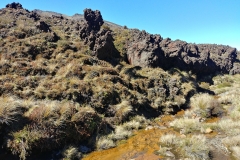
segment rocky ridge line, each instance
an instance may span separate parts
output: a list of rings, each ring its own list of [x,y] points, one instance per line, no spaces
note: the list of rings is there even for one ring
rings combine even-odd
[[[173,41],[169,38],[164,39],[159,35],[153,35],[148,33],[144,31],[135,30],[131,30],[132,36],[132,41],[128,42],[127,51],[128,62],[133,65],[137,66],[146,67],[159,67],[164,69],[177,68],[181,70],[185,70],[190,71],[198,75],[202,75],[213,74],[218,72],[223,73],[231,73],[233,74],[240,73],[238,68],[236,64],[237,62],[237,52],[236,48],[228,47],[230,46],[211,44],[194,44],[188,43],[184,41],[178,40]]]

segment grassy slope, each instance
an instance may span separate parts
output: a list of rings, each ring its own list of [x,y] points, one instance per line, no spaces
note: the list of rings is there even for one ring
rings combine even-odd
[[[131,135],[130,131],[126,131],[125,136],[121,130],[130,130],[137,128],[136,126],[130,127],[117,128],[116,126],[135,118],[134,124],[144,123],[144,119],[159,115],[163,113],[170,113],[178,109],[185,104],[189,95],[195,92],[196,88],[195,78],[190,75],[173,69],[169,72],[164,71],[160,68],[150,69],[131,66],[124,62],[125,51],[124,46],[127,39],[130,38],[129,30],[120,28],[113,31],[116,47],[121,54],[122,58],[117,66],[114,66],[109,63],[90,56],[88,46],[84,44],[79,37],[78,28],[81,22],[69,19],[43,17],[39,16],[34,20],[28,11],[21,9],[17,10],[13,9],[2,9],[0,13],[1,42],[0,59],[0,93],[2,102],[0,106],[0,131],[1,137],[0,141],[5,151],[17,155],[22,159],[24,159],[34,153],[49,151],[56,149],[60,150],[64,149],[74,150],[71,146],[87,145],[92,148],[108,148],[114,146],[115,142]],[[41,21],[43,21],[50,26],[51,32],[43,32],[35,26]],[[112,145],[108,146],[103,146],[101,140],[112,131],[116,133],[111,136]],[[104,29],[111,29],[107,26],[103,26]],[[64,150],[61,155],[66,156]]]
[[[190,100],[190,96],[195,93],[198,86],[194,75],[174,69],[167,71],[157,68],[153,69],[136,67],[129,65],[124,61],[126,40],[132,38],[129,29],[113,28],[114,43],[121,55],[120,63],[115,66],[109,63],[90,56],[88,46],[79,38],[78,27],[82,23],[69,19],[41,17],[37,20],[27,17],[28,12],[24,10],[2,9],[0,16],[1,39],[0,44],[0,101],[0,143],[5,152],[16,155],[23,159],[32,155],[55,150],[62,152],[59,157],[71,159],[83,156],[79,149],[79,145],[86,145],[92,149],[105,149],[114,147],[119,140],[127,138],[132,135],[132,131],[141,128],[150,123],[148,119],[164,114],[174,113],[187,105]],[[55,41],[51,32],[43,32],[35,27],[39,21],[43,21],[49,25],[51,30],[60,38]],[[194,112],[200,112],[204,119],[210,114],[204,111],[211,109],[211,105],[223,105],[223,100],[215,104],[214,99],[210,106],[202,107],[200,111],[196,108],[191,111],[190,115]],[[219,84],[217,88],[207,88],[219,93],[224,92],[225,87],[231,87],[233,81],[224,81],[224,87]],[[189,123],[183,118],[182,130],[185,126],[185,132],[200,131],[194,121],[192,129],[185,125]],[[230,120],[235,121],[239,111],[235,108]],[[213,129],[217,128],[222,130],[218,123],[214,126],[203,126],[203,128],[209,127]],[[173,121],[171,125],[177,127],[181,126]],[[228,148],[235,153],[239,148]],[[105,29],[109,29],[108,25],[103,27]],[[227,111],[223,109],[215,112]],[[204,88],[210,85],[203,85]]]

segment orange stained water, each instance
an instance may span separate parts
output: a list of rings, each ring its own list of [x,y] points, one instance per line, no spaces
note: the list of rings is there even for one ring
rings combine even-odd
[[[164,134],[173,132],[175,133],[173,130],[169,129],[162,130],[158,129],[152,129],[147,131],[143,130],[139,131],[135,135],[124,142],[124,143],[120,144],[116,147],[111,149],[99,151],[96,151],[91,153],[82,160],[127,160],[131,159],[140,160],[157,160],[163,158],[163,157],[155,155],[154,152],[160,150],[159,141],[160,136]]]
[[[177,113],[175,116],[176,117],[182,117],[184,115],[185,111],[183,110],[182,110],[178,112]]]
[[[211,123],[218,122],[220,118],[218,117],[214,117],[212,118],[208,119],[204,122],[208,123]]]
[[[132,159],[137,160],[157,160],[163,158],[163,157],[154,154],[154,152],[158,151],[160,148],[159,140],[161,135],[169,133],[173,133],[178,134],[172,129],[151,129],[149,130],[141,130],[136,132],[134,136],[131,137],[127,140],[119,142],[121,143],[116,147],[111,149],[93,152],[86,156],[83,160],[128,160]],[[168,115],[166,116],[165,116],[160,120],[159,124],[163,125],[167,123],[172,120],[173,120],[172,116]]]

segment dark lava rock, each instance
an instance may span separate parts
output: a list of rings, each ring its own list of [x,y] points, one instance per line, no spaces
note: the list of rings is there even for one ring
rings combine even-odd
[[[83,153],[87,153],[91,152],[91,148],[89,148],[86,146],[80,145],[79,150],[79,151]]]
[[[166,59],[166,60],[163,61],[158,65],[166,69],[173,67],[175,67],[184,70],[190,70],[199,75],[205,74],[209,74],[217,72],[228,73],[231,69],[233,66],[233,62],[236,61],[236,49],[228,46],[211,44],[213,45],[207,44],[199,44],[199,45],[187,43],[183,41],[178,40],[174,41],[172,41],[168,38],[160,42],[160,47],[163,52]]]
[[[85,9],[84,12],[84,16],[85,22],[80,27],[80,38],[84,40],[85,44],[88,44],[93,56],[95,56],[100,59],[104,60],[108,60],[112,57],[117,57],[118,55],[114,45],[113,40],[112,34],[110,30],[102,29],[101,28],[104,22],[103,21],[100,11],[96,10],[97,11],[93,11],[90,9]]]
[[[165,58],[163,56],[163,54],[161,54],[161,49],[159,45],[159,44],[162,39],[160,35],[153,35],[149,34],[146,32],[145,31],[133,30],[133,38],[132,42],[128,45],[127,50],[127,55],[129,63],[136,66],[147,67],[157,67],[159,64],[159,59]]]
[[[6,7],[7,8],[19,9],[23,9],[22,5],[19,3],[12,2],[14,3],[7,4]]]
[[[101,26],[102,26],[104,22],[103,21],[102,16],[100,12],[101,11],[95,10],[97,11],[93,11],[90,9],[85,9],[84,12],[84,19],[86,20],[90,30],[99,31]]]
[[[97,11],[93,11],[90,9],[85,9],[84,12],[84,18],[85,20],[83,25],[81,26],[80,31],[80,35],[81,39],[85,39],[86,41],[86,37],[89,41],[95,41],[95,39],[94,37],[96,33],[97,32],[99,31],[104,22],[101,15],[100,11],[96,10]]]
[[[113,43],[113,38],[111,32],[112,31],[105,30],[101,30],[96,34],[96,38],[95,43],[93,50],[93,55],[99,58],[100,59],[106,60],[110,57],[112,56],[116,57],[118,55],[115,55],[116,51],[116,50]]]
[[[33,11],[31,12],[29,12],[31,13],[27,15],[28,17],[34,19],[36,21],[40,19],[40,15]]]
[[[38,23],[37,21],[36,27],[40,30],[44,32],[50,32],[51,30],[48,24],[47,24],[43,21],[39,21]]]
[[[182,70],[191,71],[198,75],[203,75],[212,74],[218,72],[225,73],[229,73],[233,67],[233,63],[236,61],[237,53],[236,49],[228,46],[211,44],[198,44],[198,45],[185,42],[185,41],[178,40],[172,41],[170,38],[162,39],[160,35],[154,35],[147,33],[144,31],[132,30],[132,38],[128,44],[127,48],[127,52],[128,62],[133,65],[137,66],[146,67],[160,67],[164,69],[177,68]],[[235,69],[230,72],[234,74],[239,72]]]
[[[56,34],[55,32],[51,32],[48,34],[49,35],[44,38],[49,42],[56,42],[60,39]]]

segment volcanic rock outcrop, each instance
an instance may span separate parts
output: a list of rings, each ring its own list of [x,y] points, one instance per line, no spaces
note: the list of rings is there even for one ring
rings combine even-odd
[[[133,30],[133,41],[128,45],[127,52],[128,59],[129,63],[136,66],[147,67],[155,67],[159,66],[159,60],[164,58],[163,55],[162,53],[161,55],[161,49],[159,45],[162,39],[160,35],[151,35],[144,31],[140,32],[139,30]]]
[[[217,72],[227,73],[230,71],[233,66],[233,62],[237,61],[236,60],[237,53],[235,48],[232,48],[228,46],[221,45],[217,45],[199,44],[200,45],[193,44],[189,44],[183,41],[178,40],[174,41],[172,41],[169,39],[164,39],[160,44],[161,49],[162,49],[167,60],[166,62],[161,65],[165,68],[176,67],[180,69],[187,70],[191,70],[195,73],[200,74],[209,74],[219,71]]]
[[[19,9],[23,9],[22,5],[20,3],[16,3],[14,2],[10,4],[7,4],[6,7],[7,8]]]
[[[101,28],[104,22],[103,21],[100,11],[96,10],[97,11],[93,11],[90,9],[85,9],[84,12],[84,17],[85,21],[83,25],[80,28],[80,38],[84,40],[85,44],[88,44],[91,51],[92,51],[91,55],[98,57],[98,58],[103,60],[107,60],[112,57],[117,57],[117,51],[114,46],[113,41],[112,35],[110,30],[102,29]]]
[[[203,75],[210,74],[218,72],[225,73],[229,73],[233,67],[233,63],[236,61],[237,53],[236,49],[228,46],[211,44],[195,44],[187,43],[184,41],[178,40],[172,41],[170,38],[162,39],[160,35],[155,35],[149,34],[144,31],[132,30],[132,34],[133,38],[129,43],[127,47],[127,52],[128,62],[133,65],[137,66],[146,67],[160,67],[164,69],[177,68],[184,70],[191,71],[199,75]],[[235,68],[231,73],[236,74],[238,69]]]

